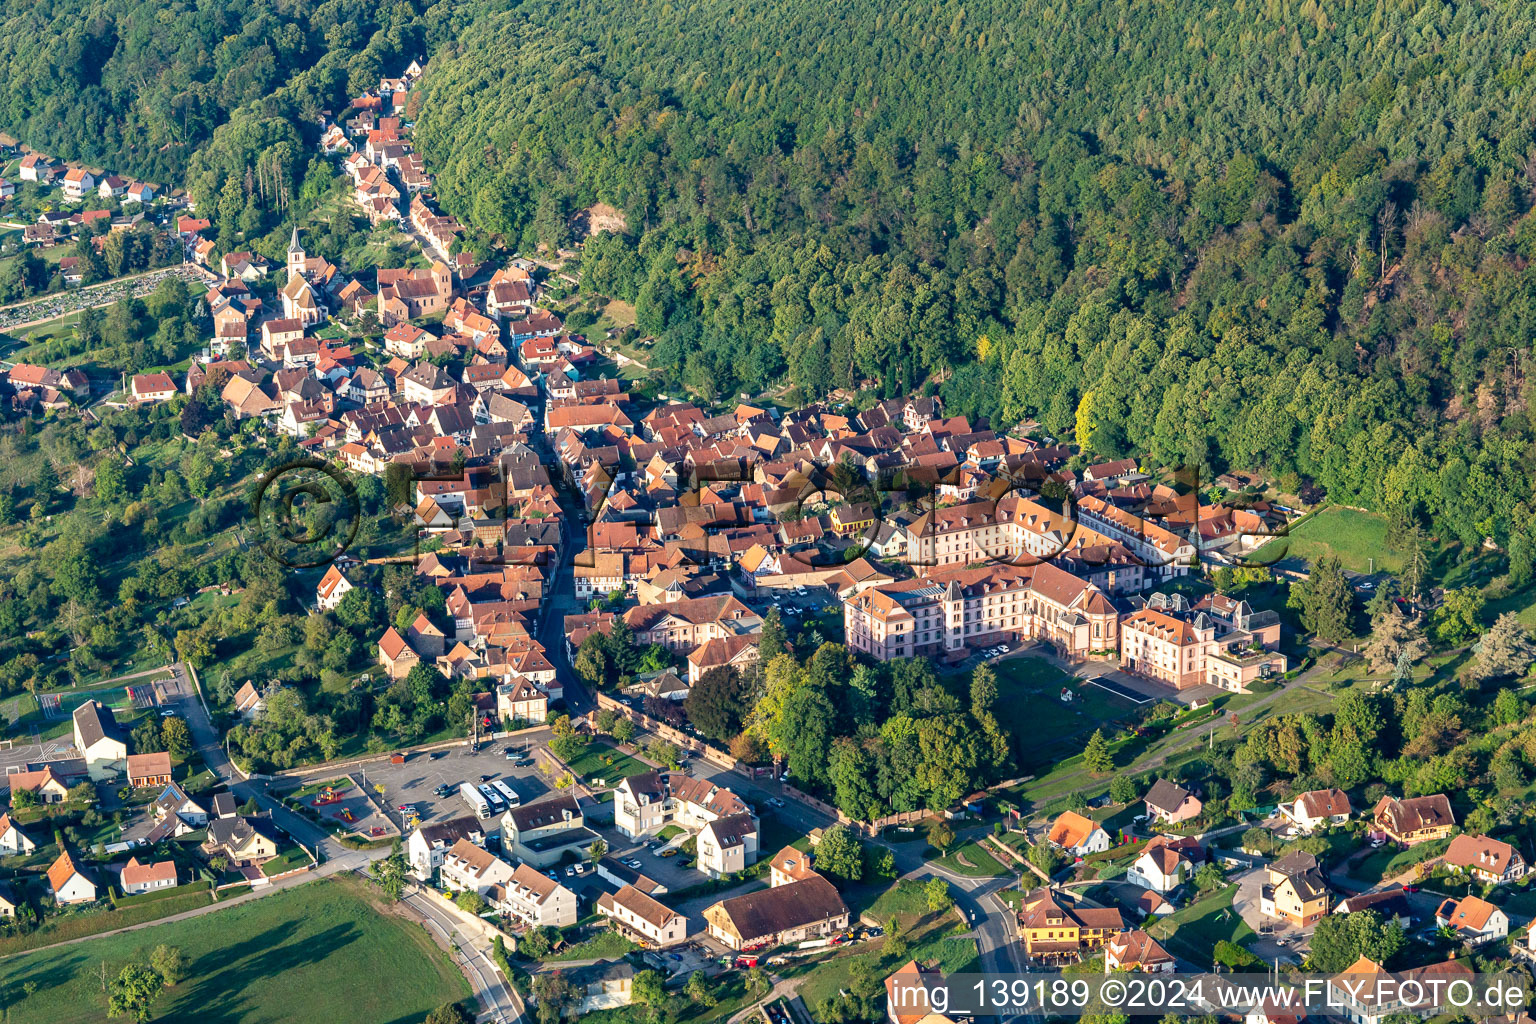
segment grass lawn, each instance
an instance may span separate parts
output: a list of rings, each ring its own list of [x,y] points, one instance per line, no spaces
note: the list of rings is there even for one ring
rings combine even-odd
[[[607,930],[598,933],[585,941],[568,946],[558,953],[547,958],[548,962],[594,959],[611,959],[619,957],[638,948],[636,944],[615,931]]]
[[[649,766],[638,760],[622,753],[607,744],[594,742],[589,744],[583,753],[568,763],[568,768],[575,774],[585,780],[595,778],[604,780],[610,785],[616,784],[620,779],[652,770]]]
[[[1374,851],[1347,866],[1346,871],[1353,878],[1375,884],[1408,870],[1414,865],[1444,853],[1449,845],[1449,840],[1439,840],[1403,849],[1399,849],[1390,844]]]
[[[311,863],[311,857],[300,847],[296,845],[284,851],[274,858],[261,865],[261,870],[265,876],[270,877],[306,866]]]
[[[1026,772],[1060,760],[1064,756],[1080,752],[1087,737],[1100,726],[1128,717],[1135,705],[1098,686],[1075,680],[1043,659],[1017,656],[995,664],[1000,694],[996,706],[1001,725],[1020,741],[1019,768]],[[1065,685],[1075,698],[1069,703],[1063,703],[1059,696]],[[1112,735],[1115,730],[1107,729],[1105,735]]]
[[[185,920],[26,956],[6,963],[7,995],[14,999],[30,981],[36,990],[11,1004],[9,1018],[36,1024],[93,1024],[103,1019],[105,1002],[93,972],[103,960],[114,970],[122,964],[145,961],[149,950],[161,943],[179,947],[190,960],[189,980],[164,992],[154,1006],[154,1020],[163,1024],[252,1024],[267,1022],[322,1020],[335,1024],[415,1024],[436,1006],[471,995],[465,979],[419,925],[379,911],[373,892],[360,881],[338,878],[286,890],[242,905]]]
[[[922,883],[903,879],[876,899],[868,912],[885,923],[894,915],[909,945],[908,953],[898,961],[884,952],[883,940],[875,950],[862,945],[857,953],[851,951],[827,959],[781,968],[778,973],[785,976],[804,975],[798,992],[814,1016],[818,1003],[837,996],[840,990],[848,986],[855,960],[872,964],[877,977],[885,977],[907,960],[936,960],[945,974],[978,970],[978,950],[974,939],[955,937],[949,933],[960,927],[952,911],[937,913],[928,911],[922,892]]]
[[[972,842],[954,850],[946,856],[937,859],[932,862],[958,875],[970,877],[993,877],[1009,873],[995,857],[978,843]]]
[[[1173,952],[1199,964],[1209,964],[1217,942],[1224,939],[1239,944],[1255,935],[1231,905],[1238,887],[1232,884],[1181,909],[1151,926],[1149,932]]]
[[[1330,554],[1337,556],[1345,569],[1363,573],[1374,571],[1400,572],[1404,553],[1389,548],[1386,542],[1387,522],[1384,516],[1331,505],[1292,528],[1288,536],[1269,541],[1250,556],[1251,561],[1265,563],[1285,558],[1311,559]]]
[[[105,909],[77,912],[51,918],[31,933],[0,939],[0,957],[67,940],[81,938],[132,925],[151,921],[208,905],[212,901],[209,892],[205,889],[154,901],[125,907],[121,909]]]

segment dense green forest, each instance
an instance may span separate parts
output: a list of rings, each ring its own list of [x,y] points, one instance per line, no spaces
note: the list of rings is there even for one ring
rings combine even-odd
[[[634,302],[660,367],[707,397],[792,382],[815,395],[871,377],[889,395],[941,378],[952,408],[1012,422],[1028,415],[1102,453],[1147,451],[1160,461],[1198,460],[1211,469],[1260,467],[1315,480],[1336,499],[1437,519],[1465,540],[1508,539],[1527,521],[1532,454],[1525,366],[1533,309],[1531,196],[1536,16],[1527,5],[1389,2],[1209,4],[1120,0],[959,2],[609,4],[528,0],[435,52],[420,110],[419,143],[438,176],[444,206],[487,235],[519,243],[564,241],[568,214],[597,200],[626,210],[632,234],[587,244],[584,285]]]
[[[77,159],[156,182],[190,188],[201,200],[215,197],[230,174],[263,204],[281,205],[291,193],[308,160],[304,134],[318,135],[317,118],[322,110],[340,111],[350,97],[426,51],[420,3],[371,4],[352,0],[260,0],[243,4],[172,2],[168,0],[97,0],[84,4],[50,0],[8,3],[0,17],[0,129],[59,159]]]
[[[98,0],[84,10],[41,0],[7,9],[0,41],[0,126],[42,148],[185,184],[246,236],[271,233],[313,192],[308,147],[316,115],[420,53],[432,60],[419,98],[418,140],[448,210],[469,224],[471,246],[566,243],[573,213],[600,200],[625,211],[630,232],[591,240],[581,261],[587,289],[633,302],[657,367],[705,398],[794,384],[811,397],[869,380],[874,394],[940,386],[954,410],[1009,423],[1030,416],[1097,453],[1149,452],[1158,461],[1270,470],[1290,484],[1311,479],[1337,500],[1388,510],[1399,525],[1420,516],[1470,544],[1492,534],[1527,572],[1533,452],[1526,379],[1532,303],[1536,16],[1527,5],[1364,0],[1203,4],[1189,0],[778,3],[423,2],[363,7],[350,0],[193,6],[158,0]]]

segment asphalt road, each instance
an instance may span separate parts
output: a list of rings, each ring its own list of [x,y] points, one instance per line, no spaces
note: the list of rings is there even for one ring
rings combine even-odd
[[[427,929],[458,949],[454,959],[461,967],[484,1011],[478,1019],[485,1021],[510,1022],[519,1019],[523,1013],[523,1003],[503,979],[492,960],[488,943],[463,931],[453,914],[436,904],[433,899],[413,888],[402,900],[412,912],[422,918]]]

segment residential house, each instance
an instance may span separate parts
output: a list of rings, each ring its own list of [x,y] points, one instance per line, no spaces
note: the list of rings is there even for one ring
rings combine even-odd
[[[177,394],[176,385],[169,375],[163,372],[134,375],[131,382],[131,397],[135,403],[155,403],[168,401]]]
[[[616,1009],[630,1004],[633,997],[632,989],[636,968],[625,960],[604,961],[600,960],[591,964],[563,971],[573,991],[580,996],[572,1016],[578,1019],[583,1015],[597,1011]]]
[[[435,406],[448,400],[455,390],[455,382],[443,367],[429,362],[419,362],[400,378],[401,396],[406,403],[423,406]]]
[[[508,853],[533,867],[544,869],[559,863],[569,854],[585,857],[592,846],[600,837],[585,825],[584,815],[578,800],[572,793],[564,792],[536,802],[511,808],[501,818],[503,846]]]
[[[68,785],[60,775],[51,767],[45,765],[43,768],[0,775],[0,785],[10,789],[13,801],[16,793],[25,791],[35,793],[39,803],[45,804],[62,803],[68,799]]]
[[[762,617],[731,595],[723,595],[682,600],[656,605],[637,606],[624,613],[624,619],[634,632],[638,643],[658,643],[671,650],[686,654],[709,640],[758,631],[762,624]]]
[[[121,775],[126,768],[127,754],[126,738],[118,726],[112,708],[95,700],[88,700],[77,708],[73,714],[73,737],[75,748],[86,761],[92,781],[106,781]]]
[[[421,656],[407,644],[404,639],[391,625],[381,637],[378,643],[380,661],[390,679],[403,679],[415,665],[421,662]]]
[[[234,699],[234,710],[236,714],[248,720],[253,719],[258,716],[265,706],[264,698],[249,679],[241,687],[237,692]]]
[[[633,838],[658,831],[670,823],[695,831],[716,819],[749,813],[746,804],[733,791],[715,785],[712,781],[678,772],[653,771],[629,776],[621,781],[615,792],[614,809],[615,826],[621,834]]]
[[[1446,898],[1436,910],[1436,922],[1439,927],[1454,929],[1458,937],[1469,945],[1480,945],[1507,937],[1509,930],[1509,920],[1504,911],[1479,897],[1469,895],[1458,899]]]
[[[1127,970],[1145,973],[1161,973],[1172,972],[1176,966],[1175,958],[1170,954],[1154,939],[1144,931],[1138,929],[1114,935],[1104,946],[1105,965],[1106,971]]]
[[[511,882],[515,871],[513,866],[466,839],[459,839],[445,854],[440,865],[439,874],[443,886],[450,891],[475,891],[484,897],[493,887]]]
[[[92,902],[97,899],[98,891],[96,883],[76,866],[69,853],[65,849],[49,868],[46,875],[50,890],[59,906],[66,906]]]
[[[1443,793],[1424,796],[1400,799],[1384,795],[1373,810],[1373,832],[1382,835],[1403,846],[1411,846],[1448,837],[1456,822],[1448,799]]]
[[[404,843],[404,852],[413,875],[423,881],[429,881],[440,867],[447,852],[461,840],[482,847],[486,839],[483,824],[472,815],[422,825],[413,830]]]
[[[9,814],[0,814],[0,854],[11,855],[23,855],[33,852],[37,846],[34,840],[27,836],[13,820]]]
[[[119,873],[120,888],[125,895],[133,895],[165,888],[174,888],[177,884],[177,871],[175,863],[170,860],[151,863],[141,863],[135,858],[131,858]]]
[[[433,335],[418,327],[405,323],[399,323],[389,328],[384,334],[384,347],[388,354],[409,360],[416,360],[421,358],[429,341],[436,340]]]
[[[1075,857],[1084,857],[1092,853],[1107,851],[1111,845],[1111,838],[1101,825],[1073,811],[1065,811],[1054,821],[1048,835],[1049,842]]]
[[[1158,779],[1144,797],[1147,814],[1152,821],[1161,821],[1171,825],[1198,818],[1203,808],[1203,802],[1191,792],[1167,780]]]
[[[0,881],[0,919],[9,918],[14,919],[18,910],[24,902],[10,882]]]
[[[1127,870],[1126,880],[1159,894],[1167,894],[1192,877],[1197,862],[1204,859],[1204,853],[1195,839],[1159,835],[1149,841]]]
[[[708,822],[701,828],[696,838],[697,857],[696,868],[712,878],[718,878],[739,872],[757,861],[759,834],[758,821],[749,813],[739,813],[720,817]]]
[[[920,965],[913,959],[896,970],[883,982],[887,993],[886,1010],[886,1024],[938,1024],[949,1019],[931,1011],[934,1005],[947,1005],[947,1001],[941,1002],[945,994],[939,991],[945,980],[936,961]]]
[[[1114,935],[1123,930],[1123,923],[1118,909],[1081,907],[1067,901],[1062,894],[1043,888],[1027,893],[1019,903],[1018,924],[1027,954],[1030,958],[1057,962],[1076,960],[1087,952],[1099,949]]]
[[[202,848],[211,855],[224,856],[232,868],[258,865],[278,856],[281,839],[276,827],[268,817],[236,814],[228,817],[218,817],[210,822],[207,829],[207,838]]]
[[[1338,788],[1304,792],[1279,805],[1280,814],[1301,832],[1310,833],[1320,827],[1343,824],[1351,817],[1352,810],[1348,796]]]
[[[548,717],[549,695],[528,679],[519,677],[497,688],[497,713],[503,722],[543,723]]]
[[[759,944],[776,945],[831,935],[848,927],[849,911],[835,887],[820,875],[759,891],[751,892],[718,902],[705,909],[704,915],[709,935],[729,948],[738,950]]]
[[[784,885],[818,875],[814,868],[814,854],[800,851],[793,846],[786,846],[770,860],[770,886]]]
[[[656,947],[666,947],[687,939],[687,916],[670,909],[653,898],[630,885],[625,885],[614,893],[605,893],[599,897],[596,906],[597,913],[608,918],[613,928],[623,935],[644,945]]]
[[[486,894],[489,902],[499,910],[531,926],[564,928],[575,924],[578,918],[577,899],[574,892],[527,864],[516,866],[508,880],[493,884]]]
[[[1447,997],[1455,982],[1470,986],[1474,969],[1461,960],[1446,961],[1400,972],[1389,972],[1380,964],[1362,955],[1348,968],[1328,981],[1325,997],[1329,1015],[1347,1020],[1352,1024],[1385,1024],[1386,1020],[1406,1017],[1433,1018],[1449,1008]]]
[[[171,835],[181,835],[206,825],[209,819],[208,811],[175,783],[170,783],[162,791],[151,806],[151,813],[158,822],[167,823]]]
[[[1337,902],[1332,912],[1346,914],[1370,909],[1378,914],[1384,923],[1397,923],[1406,930],[1412,924],[1413,914],[1403,888],[1398,887],[1390,889],[1350,896]]]
[[[760,652],[759,648],[760,634],[754,633],[728,635],[707,640],[688,654],[688,685],[693,686],[710,669],[725,667],[743,671],[759,660]],[[641,588],[645,586],[645,581],[641,581]]]
[[[172,784],[172,762],[169,752],[153,752],[149,753],[127,755],[126,768],[129,784],[134,788],[164,787]]]
[[[1519,851],[1510,844],[1482,835],[1461,834],[1453,838],[1441,861],[1454,871],[1468,874],[1480,881],[1494,885],[1515,881],[1526,874],[1527,867]]]
[[[97,180],[90,171],[78,167],[69,169],[65,174],[62,185],[62,189],[66,199],[75,202],[81,201],[96,188]]]
[[[18,177],[23,181],[28,181],[46,184],[59,173],[51,158],[39,153],[31,153],[26,155],[21,159],[18,170]]]
[[[1320,870],[1315,856],[1304,851],[1296,850],[1266,865],[1266,881],[1261,887],[1260,913],[1264,916],[1284,920],[1297,927],[1310,927],[1330,911],[1330,894]]]
[[[333,563],[316,586],[316,603],[318,608],[324,611],[335,611],[347,593],[354,589],[352,582],[345,576],[337,565]]]

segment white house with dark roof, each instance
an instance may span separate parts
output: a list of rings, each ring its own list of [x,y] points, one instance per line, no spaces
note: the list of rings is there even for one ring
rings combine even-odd
[[[404,851],[412,874],[426,882],[440,868],[448,851],[462,839],[476,846],[483,846],[485,842],[484,825],[475,817],[471,815],[422,825],[413,831],[404,843]]]
[[[24,855],[35,851],[37,844],[21,830],[8,814],[0,814],[0,854],[9,855]]]
[[[758,821],[749,813],[738,813],[715,819],[705,824],[696,837],[697,868],[714,879],[740,871],[756,862],[758,856],[759,836]]]
[[[77,707],[73,715],[73,736],[75,748],[87,764],[90,779],[97,782],[115,779],[126,771],[128,754],[126,738],[118,726],[112,708],[94,700],[89,700]]]
[[[688,921],[686,916],[675,911],[630,885],[625,885],[614,893],[605,893],[597,900],[596,909],[598,914],[609,918],[614,928],[626,936],[652,946],[665,947],[687,939]]]

